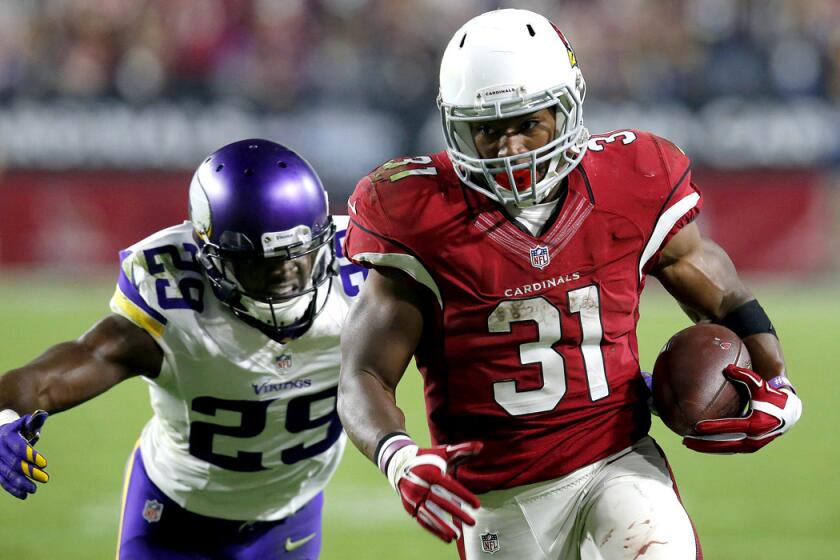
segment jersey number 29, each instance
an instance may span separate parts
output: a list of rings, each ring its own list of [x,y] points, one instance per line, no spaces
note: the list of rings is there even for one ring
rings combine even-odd
[[[235,456],[217,453],[213,449],[213,440],[216,435],[237,438],[250,438],[258,436],[266,429],[267,408],[278,399],[260,401],[220,399],[206,396],[192,399],[192,411],[215,417],[220,410],[240,413],[240,424],[233,426],[197,421],[192,422],[190,427],[189,448],[190,454],[207,462],[225,469],[242,472],[255,472],[267,469],[262,463],[262,452],[238,451]],[[342,434],[342,427],[334,405],[338,387],[332,387],[316,393],[293,398],[287,404],[285,428],[289,433],[297,434],[327,425],[325,438],[313,443],[292,446],[281,451],[281,462],[290,465],[319,454],[330,448]],[[313,403],[330,399],[334,403],[329,413],[312,418]]]

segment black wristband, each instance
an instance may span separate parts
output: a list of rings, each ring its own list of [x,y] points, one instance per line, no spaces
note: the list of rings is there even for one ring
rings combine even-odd
[[[758,302],[754,299],[738,307],[730,312],[720,320],[716,322],[728,328],[737,334],[742,339],[754,334],[769,333],[779,338],[768,316]]]

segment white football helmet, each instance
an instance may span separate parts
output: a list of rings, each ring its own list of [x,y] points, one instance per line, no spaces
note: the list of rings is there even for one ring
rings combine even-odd
[[[442,58],[438,101],[448,153],[461,180],[468,186],[502,204],[525,207],[541,202],[552,190],[583,158],[589,135],[582,122],[582,105],[585,94],[585,83],[571,46],[556,26],[540,14],[518,9],[503,9],[485,13],[470,20],[457,31],[446,48]],[[511,156],[486,159],[479,157],[470,129],[470,123],[510,118],[552,107],[556,107],[556,132],[553,140],[538,149]],[[530,185],[516,185],[514,171],[530,170]],[[545,174],[539,181],[537,167],[547,163]],[[497,176],[507,177],[509,188],[499,183]]]

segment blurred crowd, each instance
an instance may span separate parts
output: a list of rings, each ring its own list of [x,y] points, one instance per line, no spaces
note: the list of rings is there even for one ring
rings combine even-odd
[[[0,243],[0,260],[81,262],[94,243],[101,243],[101,259],[110,262],[114,227],[125,228],[125,243],[135,238],[136,223],[106,218],[125,215],[126,200],[136,216],[162,216],[162,207],[181,212],[182,203],[161,204],[162,196],[180,197],[192,168],[214,149],[235,139],[263,137],[289,144],[311,160],[339,208],[360,178],[386,158],[430,153],[444,148],[436,102],[440,56],[453,33],[472,16],[499,7],[528,8],[550,17],[570,38],[587,81],[586,125],[594,132],[637,127],[668,137],[687,151],[698,170],[707,170],[727,198],[716,207],[720,217],[747,206],[773,222],[773,237],[783,246],[767,245],[773,268],[809,270],[831,260],[814,248],[831,219],[824,216],[830,205],[818,185],[840,167],[840,0],[0,0],[0,187],[13,213],[0,218],[0,236],[15,239],[24,232],[42,231],[40,248],[24,250],[18,241]],[[729,196],[745,182],[772,194],[733,204]],[[778,198],[777,182],[799,189],[795,198]],[[754,245],[746,238],[741,258],[755,258]],[[774,211],[756,210],[759,203],[788,212],[782,220]],[[716,216],[714,204],[707,201],[706,216]],[[827,180],[840,186],[838,171]],[[56,233],[69,244],[55,246]]]
[[[784,100],[791,97],[812,96],[840,101],[840,2],[833,0],[541,0],[529,1],[445,0],[0,0],[0,101],[21,98],[112,98],[139,105],[154,99],[232,99],[261,108],[281,111],[311,102],[375,106],[410,119],[424,120],[435,97],[439,57],[453,31],[471,16],[496,7],[527,7],[547,15],[561,27],[574,44],[592,96],[600,100],[674,101],[696,107],[712,96],[730,95]]]

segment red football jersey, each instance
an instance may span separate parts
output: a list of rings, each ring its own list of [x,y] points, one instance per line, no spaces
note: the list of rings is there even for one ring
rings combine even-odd
[[[701,195],[691,182],[688,159],[675,145],[652,134],[627,130],[592,138],[585,158],[569,176],[567,194],[539,235],[533,236],[504,213],[504,209],[460,182],[446,153],[389,161],[359,182],[349,202],[350,218],[344,253],[358,265],[400,268],[433,293],[438,305],[428,312],[423,338],[415,356],[424,381],[429,426],[434,444],[482,440],[483,452],[457,468],[456,477],[476,493],[556,478],[629,446],[650,429],[647,393],[640,375],[636,334],[640,297],[646,274],[671,236],[698,214]]]

